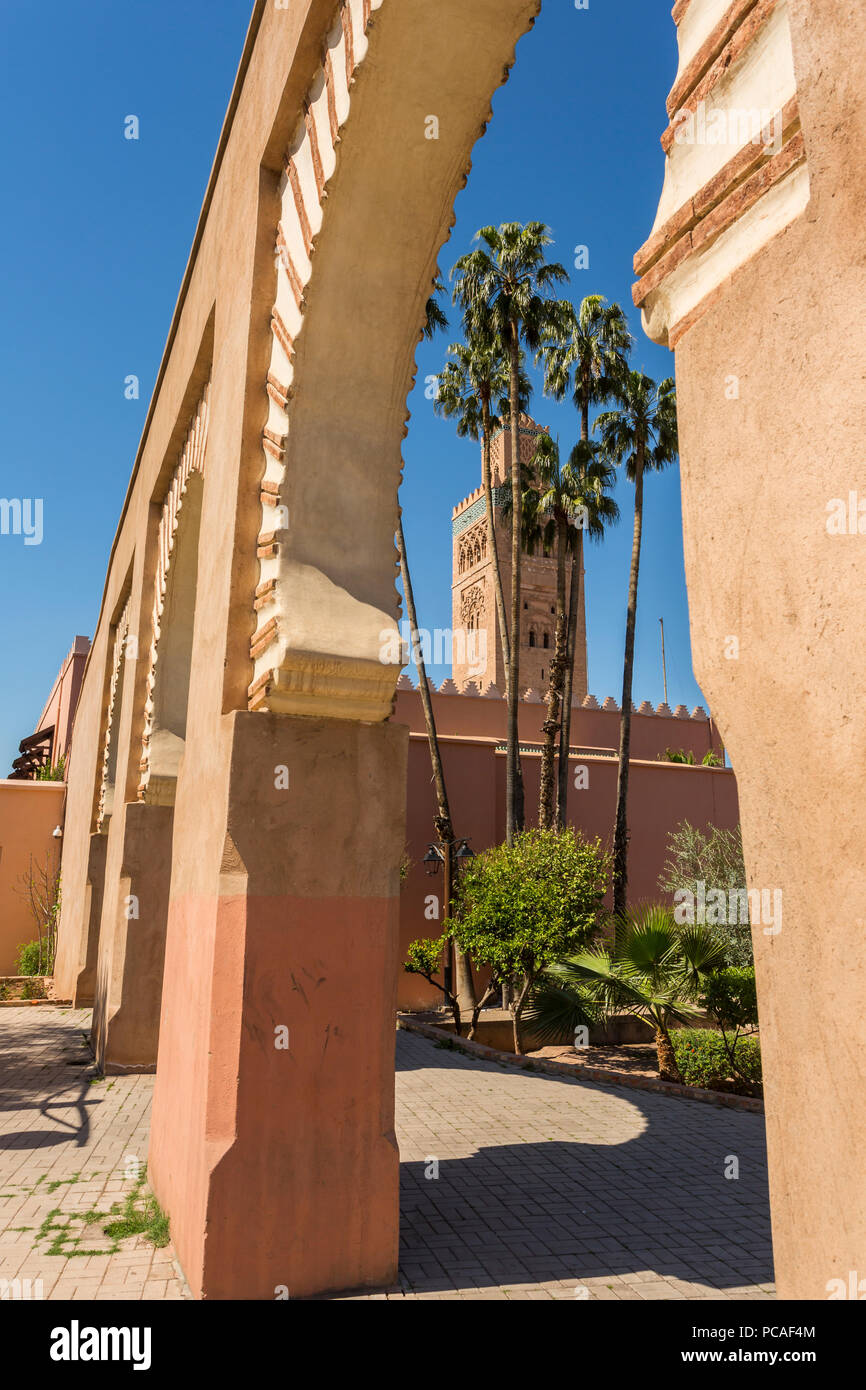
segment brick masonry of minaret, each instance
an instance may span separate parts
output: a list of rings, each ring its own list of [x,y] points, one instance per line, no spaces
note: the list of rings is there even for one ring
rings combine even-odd
[[[481,486],[454,509],[452,517],[452,627],[454,634],[452,676],[459,689],[472,679],[484,686],[492,682],[504,693],[505,687],[491,560],[488,550],[483,490]],[[520,690],[546,690],[555,637],[556,558],[523,554],[522,579]],[[491,470],[494,499],[494,522],[506,607],[510,612],[511,559],[511,529],[502,512],[502,499],[510,487],[511,435],[508,429],[495,436],[491,448]],[[587,693],[587,666],[584,589],[581,585],[574,672],[574,697],[580,702]],[[520,460],[528,462],[534,451],[537,438],[545,430],[525,414],[520,417]],[[566,572],[567,592],[570,579],[570,560]],[[466,647],[460,641],[460,633],[466,633]],[[478,670],[486,658],[485,670]]]

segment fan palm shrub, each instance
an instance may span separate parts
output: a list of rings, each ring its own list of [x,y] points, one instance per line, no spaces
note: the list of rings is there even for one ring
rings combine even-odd
[[[654,1030],[660,1078],[682,1083],[669,1032],[674,1023],[686,1024],[700,1013],[697,1002],[713,973],[725,964],[725,949],[715,933],[703,925],[678,927],[669,908],[651,904],[623,917],[614,942],[595,945],[548,968],[537,982],[524,1009],[524,1023],[542,1042],[560,1041],[581,1025],[594,1023],[619,1011],[643,1018]]]

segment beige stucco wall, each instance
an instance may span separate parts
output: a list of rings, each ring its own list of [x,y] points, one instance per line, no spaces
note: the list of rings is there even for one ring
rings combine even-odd
[[[863,775],[866,759],[865,527],[837,536],[827,526],[831,501],[866,494],[862,441],[866,432],[866,245],[862,230],[866,175],[866,13],[862,6],[787,0],[729,68],[728,87],[751,82],[766,102],[789,102],[791,174],[749,206],[744,184],[733,192],[734,228],[711,243],[728,277],[714,284],[719,265],[680,243],[679,263],[646,301],[652,332],[676,338],[685,552],[695,672],[714,710],[737,776],[750,888],[783,891],[784,925],[779,933],[754,932],[764,1063],[774,1250],[780,1296],[826,1299],[832,1281],[866,1269],[866,985]],[[683,11],[696,43],[713,28],[706,0],[693,0]],[[698,285],[700,304],[692,320],[675,322]],[[679,196],[700,198],[693,182]]]

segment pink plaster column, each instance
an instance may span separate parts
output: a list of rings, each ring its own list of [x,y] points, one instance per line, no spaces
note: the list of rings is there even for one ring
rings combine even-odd
[[[402,727],[255,713],[227,715],[231,743],[222,862],[210,895],[172,895],[149,1171],[158,1198],[171,1217],[173,1240],[194,1293],[209,1298],[273,1299],[285,1291],[293,1299],[347,1288],[388,1285],[396,1279],[398,1246],[398,1154],[394,1131],[394,1021],[398,958],[399,864],[403,846],[407,733]]]

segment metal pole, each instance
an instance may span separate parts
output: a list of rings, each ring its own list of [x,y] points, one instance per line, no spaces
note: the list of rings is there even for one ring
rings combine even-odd
[[[448,841],[441,844],[443,860],[443,893],[444,903],[443,918],[451,915],[451,904],[453,893],[453,842]],[[446,943],[444,953],[444,985],[449,997],[453,994],[454,982],[452,943],[450,939]]]
[[[668,695],[666,669],[664,631],[663,618],[660,618],[661,640],[662,669],[663,671],[664,701],[667,706],[668,703]]]

